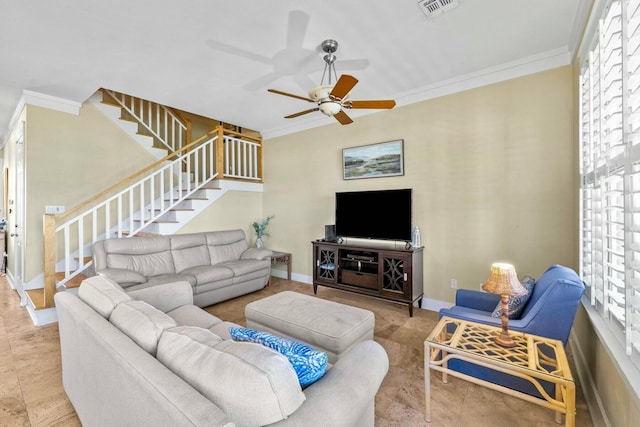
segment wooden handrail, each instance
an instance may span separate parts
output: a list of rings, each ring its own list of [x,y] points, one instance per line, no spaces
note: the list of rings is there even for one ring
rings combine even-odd
[[[137,172],[85,201],[79,204],[67,211],[55,217],[56,222],[62,221],[78,211],[119,188],[124,186],[137,178],[154,169],[166,161],[173,160],[180,153],[189,149],[203,141],[211,137],[218,132],[218,128],[215,128],[204,135],[176,151],[153,163],[147,167]]]
[[[244,139],[250,139],[255,141],[262,142],[262,138],[260,137],[254,137],[250,135],[243,134],[239,132],[227,129],[223,129],[225,134],[231,134],[235,136],[238,136]]]

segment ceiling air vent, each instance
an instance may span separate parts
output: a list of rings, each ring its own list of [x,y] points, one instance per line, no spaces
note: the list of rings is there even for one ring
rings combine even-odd
[[[418,2],[418,5],[425,15],[430,18],[437,16],[448,10],[452,9],[458,6],[458,0],[422,0]]]

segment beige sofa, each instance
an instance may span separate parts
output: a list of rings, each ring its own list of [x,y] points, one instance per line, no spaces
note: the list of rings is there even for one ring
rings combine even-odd
[[[267,285],[270,274],[272,252],[266,249],[250,248],[243,230],[220,231],[162,236],[138,237],[102,240],[95,243],[93,256],[96,274],[113,280],[128,292],[176,281],[186,281],[191,284],[194,298],[194,304],[203,307],[261,289]]]
[[[55,295],[61,345],[63,387],[84,426],[255,426],[260,425],[312,427],[317,426],[374,426],[374,398],[388,370],[388,359],[383,347],[371,340],[360,342],[342,355],[320,380],[302,390],[288,360],[279,353],[259,344],[235,342],[229,338],[228,330],[232,323],[225,322],[193,305],[191,286],[185,282],[160,285],[128,293],[108,279],[97,276],[84,281],[76,295],[70,292],[60,292]]]

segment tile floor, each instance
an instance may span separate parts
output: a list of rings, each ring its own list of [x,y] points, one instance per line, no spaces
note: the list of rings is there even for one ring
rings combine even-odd
[[[387,351],[390,362],[390,369],[376,397],[376,426],[482,427],[487,426],[555,426],[553,412],[533,404],[451,377],[448,384],[443,384],[437,375],[432,375],[432,423],[424,422],[423,343],[437,320],[437,313],[424,310],[414,310],[414,317],[410,318],[406,306],[391,303],[336,290],[320,287],[317,296],[331,300],[372,310],[376,316],[375,338]],[[80,426],[79,421],[62,388],[61,379],[59,338],[57,325],[34,327],[25,309],[19,306],[19,299],[4,278],[0,278],[0,426]],[[244,324],[244,308],[247,303],[287,289],[312,294],[312,285],[274,278],[271,285],[263,290],[209,307],[208,311],[226,320]],[[577,396],[577,427],[591,427],[592,423],[579,386]]]

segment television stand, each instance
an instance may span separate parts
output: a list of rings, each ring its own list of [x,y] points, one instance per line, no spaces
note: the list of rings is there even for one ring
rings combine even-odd
[[[319,285],[348,291],[408,305],[410,318],[413,314],[413,304],[417,301],[419,307],[423,296],[423,248],[393,249],[335,243],[318,240],[312,242],[314,262],[313,283],[315,295]]]

